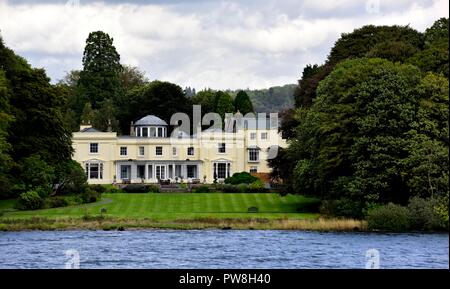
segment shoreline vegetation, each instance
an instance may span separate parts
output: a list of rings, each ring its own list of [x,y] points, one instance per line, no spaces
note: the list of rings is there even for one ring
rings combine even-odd
[[[215,229],[230,230],[291,230],[322,231],[326,232],[331,231],[367,231],[367,223],[363,220],[326,218],[308,219],[286,219],[250,218],[204,218],[161,220],[145,218],[138,219],[118,217],[98,216],[71,217],[53,218],[43,217],[39,217],[8,219],[2,219],[0,223],[0,231],[27,231],[36,230],[43,231],[66,230],[119,230],[117,231],[144,229],[164,229],[187,230]]]

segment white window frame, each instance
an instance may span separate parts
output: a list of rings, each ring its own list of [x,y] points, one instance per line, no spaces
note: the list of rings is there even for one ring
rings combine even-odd
[[[163,156],[163,146],[156,146],[155,149],[155,156]],[[161,148],[161,154],[158,154],[158,148]]]
[[[128,155],[128,151],[127,146],[120,146],[119,151],[120,156],[124,157]],[[125,149],[125,154],[122,154],[122,149]]]
[[[102,162],[99,162],[96,161],[92,162],[86,162],[85,165],[85,169],[86,175],[89,180],[99,180],[103,179],[103,174],[104,166]],[[95,165],[96,166],[98,166],[97,177],[91,177],[91,167]]]
[[[125,165],[119,165],[119,175],[121,180],[131,180],[131,165],[127,165],[123,164]],[[127,178],[123,178],[123,174],[122,167],[127,167],[129,168],[128,173],[128,174]]]
[[[192,179],[194,179],[198,178],[198,166],[196,165],[186,165],[186,177]],[[189,169],[191,169],[194,168],[194,176],[189,176]]]
[[[268,133],[266,132],[261,132],[261,140],[267,140],[268,138]]]
[[[147,167],[147,173],[148,171],[147,175],[148,179],[153,179],[153,174],[154,170],[153,172],[154,165],[152,164],[148,164]]]
[[[97,143],[90,143],[89,146],[89,154],[98,154],[99,152],[99,143],[95,142]],[[92,152],[93,145],[96,145],[96,152]]]
[[[143,146],[139,146],[138,149],[138,156],[145,156],[145,147]],[[141,150],[142,148],[142,152]]]
[[[194,156],[195,154],[195,148],[192,146],[191,146],[187,148],[187,155],[190,156]]]
[[[250,135],[250,140],[256,140],[257,134],[256,132],[251,132]]]
[[[218,153],[221,154],[226,154],[226,143],[224,142],[220,142],[222,143],[218,143]],[[223,147],[223,153],[221,150]]]
[[[149,128],[147,127],[143,127],[142,130],[142,137],[147,137],[148,139],[149,135]],[[145,134],[144,136],[144,129],[146,133]]]
[[[259,153],[259,149],[254,148],[250,148],[249,150],[248,148],[248,162],[259,162],[260,160]],[[252,159],[252,156],[256,156],[256,159]]]
[[[174,156],[178,156],[178,151],[177,147],[172,147],[172,155]]]
[[[146,177],[146,173],[147,175],[146,169],[147,169],[145,164],[141,165],[141,164],[137,165],[136,166],[136,177],[139,179],[145,179]],[[144,167],[144,172],[143,176],[139,177],[139,167]]]
[[[219,180],[222,180],[227,178],[231,176],[232,175],[231,168],[231,162],[213,162],[213,178],[215,178]],[[224,170],[225,176],[223,177],[219,177],[219,165],[225,165],[225,172]]]
[[[164,136],[164,128],[162,127],[157,127],[157,137],[159,138],[163,138]]]
[[[149,133],[149,137],[154,138],[158,137],[157,136],[157,128],[153,126],[151,128],[150,126]]]
[[[154,164],[155,170],[155,178],[158,179],[158,176],[160,180],[166,180],[167,178],[167,165],[160,164],[156,164],[155,166]],[[159,171],[159,177],[158,174],[158,169]],[[160,178],[163,176],[165,178]]]

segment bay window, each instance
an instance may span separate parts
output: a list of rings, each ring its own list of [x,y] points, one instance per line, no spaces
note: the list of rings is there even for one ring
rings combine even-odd
[[[85,164],[85,169],[86,175],[88,179],[103,179],[103,163],[95,162],[89,162]]]

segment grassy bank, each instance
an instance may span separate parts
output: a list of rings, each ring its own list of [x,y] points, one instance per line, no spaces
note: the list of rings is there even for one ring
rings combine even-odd
[[[0,231],[50,230],[121,230],[144,229],[178,229],[182,230],[195,229],[251,229],[264,230],[268,229],[277,230],[304,230],[327,231],[363,231],[367,230],[367,226],[364,221],[354,220],[324,219],[320,218],[316,219],[278,219],[256,218],[196,218],[165,220],[158,220],[145,218],[135,219],[113,217],[91,216],[92,217],[70,218],[72,217],[54,218],[38,217],[14,219],[3,218],[0,222]]]
[[[14,204],[12,200],[0,201],[0,230],[16,231],[21,230],[51,230],[74,229],[100,229],[105,230],[142,228],[157,229],[203,229],[208,228],[231,229],[264,229],[309,230],[365,230],[367,225],[363,222],[351,220],[321,219],[318,213],[314,211],[318,200],[297,195],[282,196],[275,194],[232,194],[218,193],[196,194],[177,193],[163,194],[118,194],[104,194],[102,200],[91,204],[49,209],[30,211],[19,211],[14,209]],[[256,207],[258,212],[248,212],[249,207]]]

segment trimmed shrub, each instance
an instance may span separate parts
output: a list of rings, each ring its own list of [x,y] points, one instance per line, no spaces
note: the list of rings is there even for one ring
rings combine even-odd
[[[242,172],[238,173],[234,173],[231,177],[225,179],[225,184],[231,184],[235,185],[240,184],[250,184],[259,180],[258,178],[251,175],[250,173],[246,172]]]
[[[209,186],[205,185],[201,185],[197,187],[196,187],[193,192],[196,193],[210,193],[210,190]]]
[[[241,184],[237,185],[237,186],[240,193],[246,193],[249,185],[247,184]]]
[[[188,190],[188,184],[183,182],[179,183],[178,182],[177,186],[179,189]]]
[[[367,220],[369,229],[375,229],[393,231],[404,231],[408,230],[410,226],[409,221],[409,214],[408,209],[402,206],[391,203],[381,206],[377,208],[373,209],[368,212]]]
[[[107,188],[103,185],[97,184],[93,184],[95,185],[89,185],[88,187],[92,190],[101,194],[102,193],[103,193],[107,192]]]
[[[249,207],[248,210],[249,213],[258,213],[259,211],[258,207]]]
[[[259,182],[254,182],[256,183],[248,184],[240,184],[236,185],[228,184],[214,184],[213,186],[213,190],[218,192],[229,193],[263,193],[270,192],[270,190],[266,188],[265,188],[263,184]]]
[[[109,184],[110,185],[104,185],[105,191],[107,193],[123,193],[124,191],[117,187],[113,185]]]
[[[91,203],[95,202],[101,198],[101,194],[89,188],[87,188],[81,195],[82,202],[85,203]]]
[[[155,193],[160,193],[160,187],[157,185],[147,185],[148,187],[148,192]]]
[[[239,187],[235,185],[229,184],[224,184],[222,187],[222,191],[225,193],[239,193],[240,191],[239,192]]]
[[[124,187],[123,186],[123,191],[125,191],[127,193],[148,193],[149,189],[148,185],[144,184],[129,184]]]
[[[245,192],[248,193],[266,193],[270,191],[269,189],[265,188],[264,183],[258,179],[258,180],[252,183],[247,186]]]
[[[437,213],[435,209],[439,204],[438,200],[433,198],[425,199],[418,197],[414,197],[410,199],[408,206],[409,216],[409,220],[411,228],[415,230],[439,230],[445,228],[445,227],[440,217]]]
[[[160,188],[158,185],[142,184],[128,184],[130,185],[126,185],[122,190],[126,193],[147,193],[151,192],[158,193],[160,192]]]
[[[56,197],[51,197],[47,199],[46,200],[46,205],[51,208],[61,207],[65,207],[68,206],[68,202],[64,197],[58,196],[54,196]]]
[[[23,210],[34,210],[42,208],[44,205],[44,199],[39,196],[38,192],[32,190],[21,194],[20,195],[17,201],[17,205],[18,209]]]

